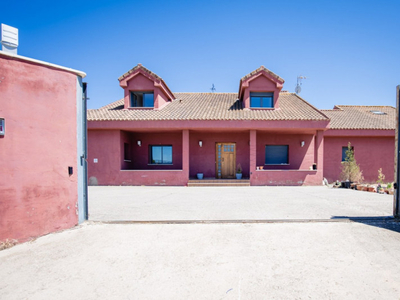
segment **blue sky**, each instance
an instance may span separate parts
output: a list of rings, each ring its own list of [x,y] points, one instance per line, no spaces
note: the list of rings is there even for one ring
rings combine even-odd
[[[294,92],[297,76],[301,74],[307,77],[303,82],[301,96],[313,105],[321,109],[332,108],[335,104],[368,105],[395,105],[395,88],[400,82],[400,40],[398,36],[400,28],[400,0],[367,1],[349,0],[321,1],[234,1],[118,1],[97,0],[93,1],[9,1],[0,11],[0,22],[19,29],[19,54],[87,72],[89,98],[88,108],[98,108],[123,97],[123,90],[119,86],[118,77],[139,63],[161,76],[173,92],[209,92],[213,83],[218,92],[237,92],[240,78],[262,65],[285,79],[284,90]]]

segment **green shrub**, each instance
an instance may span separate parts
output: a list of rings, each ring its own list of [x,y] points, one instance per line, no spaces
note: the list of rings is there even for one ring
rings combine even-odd
[[[352,147],[350,141],[348,144],[348,148],[346,151],[346,156],[345,161],[341,162],[341,170],[340,179],[343,181],[348,181],[361,183],[364,179],[362,172],[354,157],[354,151]]]

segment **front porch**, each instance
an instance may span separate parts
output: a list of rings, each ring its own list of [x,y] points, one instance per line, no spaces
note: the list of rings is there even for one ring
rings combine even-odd
[[[291,130],[242,130],[208,131],[194,130],[146,132],[135,132],[121,131],[120,137],[121,168],[119,172],[119,184],[126,185],[173,185],[196,186],[262,186],[269,185],[274,186],[321,185],[323,177],[323,131],[317,130]],[[235,175],[239,164],[241,165],[243,180],[237,180]],[[198,173],[202,173],[205,179],[199,180],[195,179]],[[166,154],[161,153],[162,148]]]

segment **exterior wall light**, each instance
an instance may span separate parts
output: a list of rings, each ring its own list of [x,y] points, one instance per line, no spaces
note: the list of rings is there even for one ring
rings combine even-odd
[[[0,136],[4,136],[5,134],[5,120],[4,118],[0,118]]]
[[[138,139],[137,143],[140,148],[141,146],[141,141],[139,140]]]
[[[305,141],[301,141],[301,147],[304,147],[305,143]]]
[[[201,140],[199,142],[199,146],[202,147],[202,143],[203,144]]]

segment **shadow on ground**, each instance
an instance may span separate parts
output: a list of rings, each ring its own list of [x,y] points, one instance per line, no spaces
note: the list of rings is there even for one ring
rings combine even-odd
[[[355,222],[367,225],[381,228],[394,231],[400,233],[400,220],[395,218],[391,216],[379,217],[361,217],[339,216],[332,216],[331,219],[338,220],[348,220],[351,222]]]

